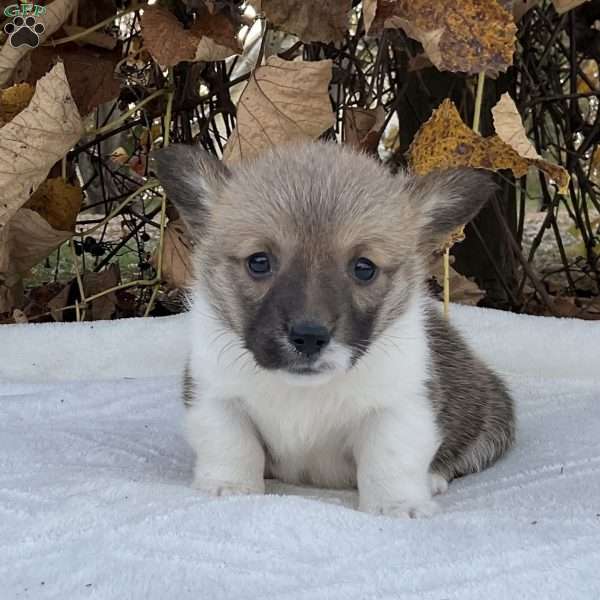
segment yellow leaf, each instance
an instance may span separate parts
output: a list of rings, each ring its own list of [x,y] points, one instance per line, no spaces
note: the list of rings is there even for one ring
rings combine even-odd
[[[287,61],[274,56],[268,59],[266,64],[252,72],[251,77],[241,96],[237,110],[237,125],[225,147],[223,159],[230,162],[251,157],[274,145],[300,139],[314,139],[334,124],[334,116],[329,98],[328,87],[332,72],[332,60],[324,60],[311,62],[295,61]]]
[[[0,188],[2,192],[0,199],[0,230],[33,193],[46,178],[49,171],[79,139],[83,130],[82,121],[71,94],[62,63],[58,63],[51,71],[37,82],[34,95],[27,107],[0,129]]]
[[[459,3],[455,0],[363,0],[363,13],[366,29],[371,32],[376,32],[384,28],[402,28],[407,35],[420,42],[431,61],[438,69],[456,72],[497,74],[512,65],[516,39],[516,28],[512,14],[495,0],[463,0]]]
[[[0,123],[6,124],[11,120],[28,105],[34,93],[34,89],[29,83],[18,83],[4,90],[0,90]]]
[[[80,187],[69,184],[61,178],[55,178],[44,181],[24,206],[33,210],[42,216],[53,228],[64,231],[74,231],[76,220],[80,210],[83,197],[83,193]]]
[[[534,166],[556,181],[561,192],[568,186],[569,178],[568,172],[563,168],[543,160],[534,160],[523,158],[512,148],[497,136],[484,138],[475,133],[462,121],[455,105],[447,98],[434,112],[429,120],[423,124],[409,148],[409,160],[411,168],[418,174],[424,174],[436,169],[444,169],[462,166],[485,169],[494,171],[509,169],[518,177],[525,175],[530,166]]]
[[[320,42],[342,41],[349,26],[349,17],[352,5],[351,0],[337,0],[333,1],[313,0],[254,0],[252,3],[256,10],[263,13],[266,17],[275,27],[296,35],[304,42],[322,41]]]

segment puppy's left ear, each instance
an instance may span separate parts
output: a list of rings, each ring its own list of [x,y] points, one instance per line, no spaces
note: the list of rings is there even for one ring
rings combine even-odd
[[[439,248],[457,228],[471,221],[495,192],[498,186],[494,182],[490,173],[484,170],[468,168],[453,168],[453,169],[434,171],[424,176],[414,176],[408,185],[409,202],[416,213],[419,230],[419,249],[428,254]]]
[[[212,208],[217,201],[220,191],[229,175],[229,171],[222,162],[197,145],[174,144],[152,153],[153,165],[159,180],[165,191],[168,198],[177,209],[193,238],[197,238],[201,236],[204,230]]]

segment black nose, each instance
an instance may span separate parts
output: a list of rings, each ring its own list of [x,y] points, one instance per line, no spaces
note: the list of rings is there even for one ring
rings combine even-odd
[[[310,322],[301,322],[293,325],[290,330],[289,335],[289,340],[296,350],[307,357],[313,356],[321,351],[329,342],[331,337],[328,329],[321,324]]]

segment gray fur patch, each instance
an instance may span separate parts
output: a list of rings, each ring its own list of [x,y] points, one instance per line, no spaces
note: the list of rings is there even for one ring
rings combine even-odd
[[[432,308],[428,314],[427,330],[432,350],[433,374],[429,384],[431,398],[443,437],[443,442],[432,462],[431,471],[439,474],[449,481],[455,477],[482,470],[491,465],[511,447],[515,438],[515,420],[513,402],[504,384],[499,377],[473,354],[456,330]]]

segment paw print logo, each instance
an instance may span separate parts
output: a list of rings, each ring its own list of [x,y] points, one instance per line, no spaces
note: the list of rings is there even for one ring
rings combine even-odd
[[[36,23],[36,19],[32,16],[28,16],[24,18],[20,16],[15,16],[12,21],[5,24],[4,31],[9,37],[9,42],[14,48],[18,48],[24,45],[34,48],[39,45],[39,37],[45,30],[43,23]]]

